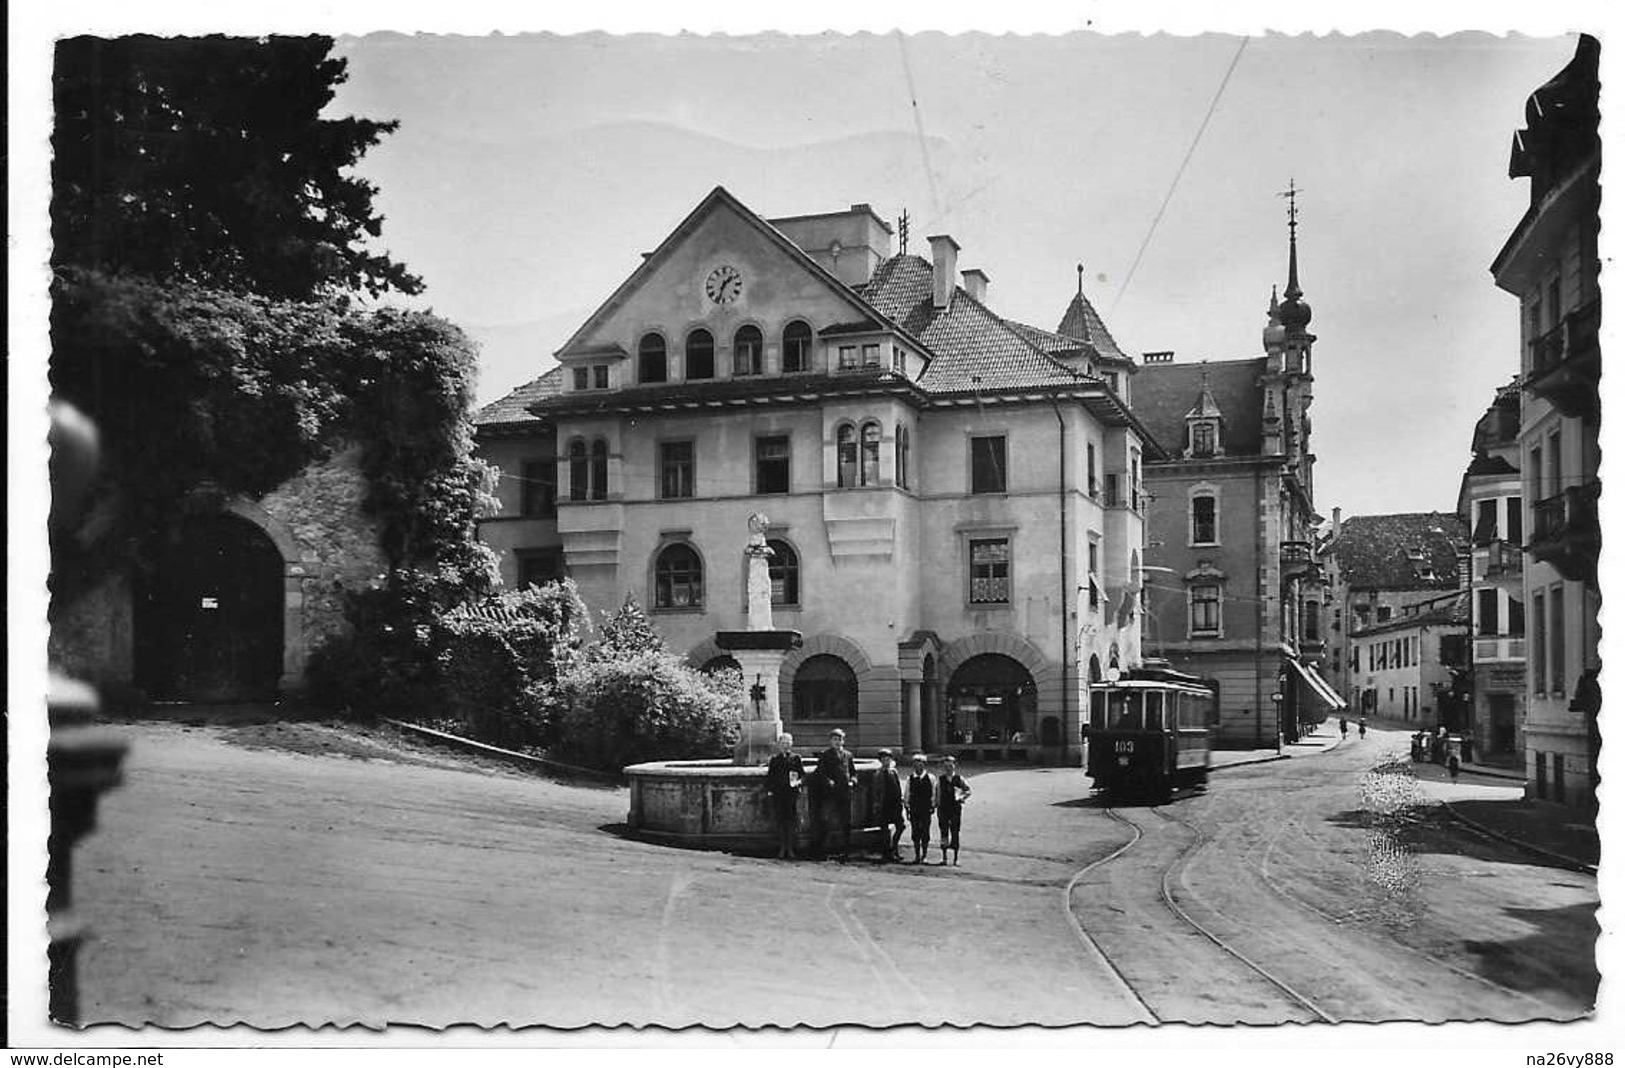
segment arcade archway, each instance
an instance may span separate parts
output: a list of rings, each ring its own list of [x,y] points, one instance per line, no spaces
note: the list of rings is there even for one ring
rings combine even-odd
[[[1020,745],[1037,743],[1040,728],[1037,711],[1038,688],[1029,670],[1012,657],[996,653],[986,653],[970,658],[955,669],[948,682],[944,724],[948,743],[965,745]]]

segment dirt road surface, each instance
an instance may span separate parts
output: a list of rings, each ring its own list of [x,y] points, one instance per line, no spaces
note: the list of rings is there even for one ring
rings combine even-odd
[[[1159,889],[1258,964],[1308,991],[1336,1019],[1565,1019],[1584,1013],[1594,995],[1595,879],[1544,865],[1452,826],[1424,803],[1441,791],[1488,791],[1505,787],[1421,783],[1372,769],[1400,736],[1374,738],[1313,758],[1225,771],[1206,795],[1115,814],[1091,799],[1077,769],[991,771],[974,776],[960,867],[784,862],[665,848],[621,838],[625,790],[565,785],[424,748],[389,734],[307,723],[233,726],[146,722],[120,726],[132,743],[125,786],[103,801],[99,830],[80,847],[75,889],[97,936],[82,952],[86,1022],[284,1026],[297,1023],[656,1024],[1126,1024],[1149,1019],[1282,1021],[1309,1018],[1265,981],[1175,920]]]

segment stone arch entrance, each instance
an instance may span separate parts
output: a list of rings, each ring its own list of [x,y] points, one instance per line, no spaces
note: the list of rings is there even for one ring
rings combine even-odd
[[[948,682],[944,726],[948,738],[953,744],[1019,746],[1037,743],[1040,729],[1037,685],[1031,673],[1019,661],[1000,653],[983,653],[966,660],[955,669]]]
[[[228,510],[184,516],[158,551],[155,571],[139,585],[134,622],[136,682],[155,700],[233,702],[275,699],[285,672],[287,566],[279,546],[259,525]]]

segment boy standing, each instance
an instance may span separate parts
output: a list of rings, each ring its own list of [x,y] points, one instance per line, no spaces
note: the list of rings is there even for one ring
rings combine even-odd
[[[963,805],[972,792],[969,783],[957,772],[957,761],[953,756],[944,757],[943,771],[937,782],[936,802],[942,854],[941,865],[946,865],[949,849],[954,853],[954,867],[959,865],[960,830]]]
[[[890,749],[880,749],[877,755],[881,765],[876,782],[876,789],[880,812],[880,821],[883,830],[882,857],[883,861],[901,861],[898,847],[904,828],[904,813],[905,801],[903,787],[893,754]]]
[[[820,818],[815,830],[818,851],[822,854],[830,829],[838,830],[841,844],[838,859],[845,862],[850,846],[851,824],[851,798],[856,779],[853,756],[845,748],[845,731],[836,728],[829,734],[830,746],[819,755],[816,768],[816,778],[821,790]]]
[[[779,752],[774,755],[767,766],[767,790],[771,800],[779,842],[778,859],[793,859],[795,855],[794,843],[797,819],[797,802],[802,783],[802,761],[793,751],[793,737],[788,733],[781,733],[778,738]]]
[[[923,863],[928,852],[930,841],[930,822],[935,806],[936,784],[927,769],[927,757],[922,753],[916,753],[911,756],[912,773],[908,781],[906,791],[909,822],[912,828],[912,839],[915,865]]]

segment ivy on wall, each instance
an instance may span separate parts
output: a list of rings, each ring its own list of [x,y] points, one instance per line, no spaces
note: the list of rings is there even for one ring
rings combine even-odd
[[[472,456],[471,408],[475,360],[472,344],[458,328],[428,313],[395,309],[359,310],[342,298],[295,301],[186,283],[160,283],[72,267],[58,269],[52,288],[52,390],[90,414],[101,430],[103,453],[96,538],[88,545],[58,546],[57,585],[126,564],[150,566],[157,541],[198,487],[257,498],[342,446],[357,444],[368,489],[360,507],[378,523],[382,550],[392,570],[488,572],[490,555],[475,541],[473,519],[488,502],[494,473]]]

